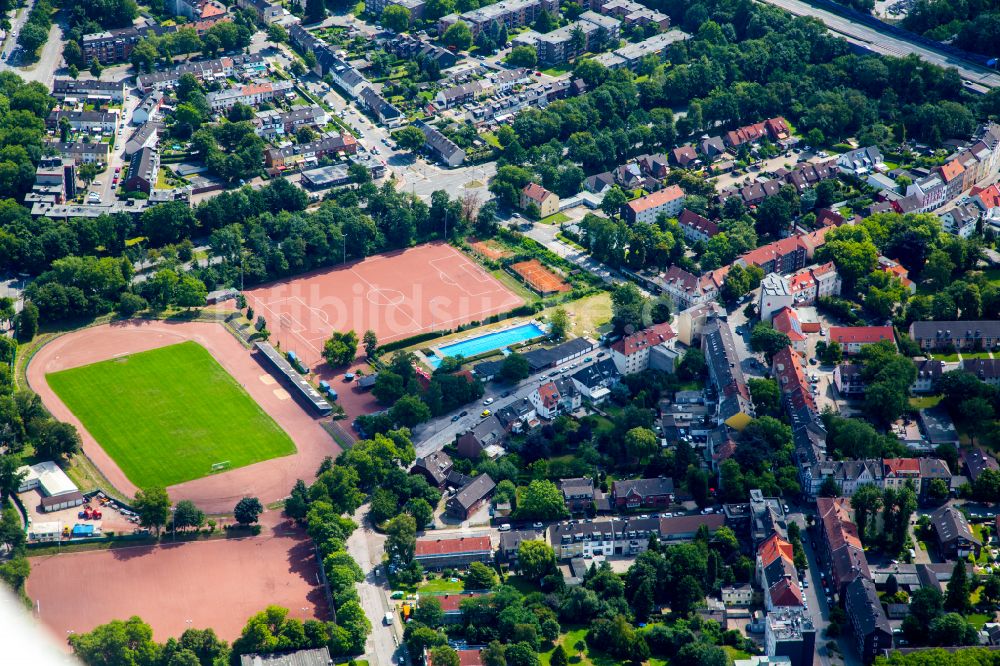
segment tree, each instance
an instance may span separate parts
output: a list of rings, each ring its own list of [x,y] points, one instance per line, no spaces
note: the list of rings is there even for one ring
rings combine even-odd
[[[368,329],[363,336],[363,343],[367,358],[372,359],[376,357],[378,346],[378,340],[375,331]]]
[[[132,506],[140,518],[140,523],[143,527],[150,528],[158,535],[168,519],[171,502],[164,487],[151,487],[137,490]]]
[[[137,616],[133,616],[126,621],[117,620],[95,627],[91,632],[70,634],[68,641],[78,659],[89,666],[114,666],[118,664],[133,664],[137,666],[155,666],[160,649],[153,639],[153,628]]]
[[[626,282],[615,287],[612,292],[612,321],[615,331],[619,333],[630,333],[644,329],[643,312],[646,301],[636,285],[631,282]]]
[[[49,459],[60,461],[79,450],[81,439],[76,429],[72,424],[56,421],[51,419],[44,422],[40,428],[35,441],[35,454],[44,459]]]
[[[569,328],[569,318],[565,309],[561,307],[557,307],[552,313],[549,319],[550,323],[550,333],[551,337],[558,340],[564,338]]]
[[[531,519],[542,520],[559,518],[566,515],[567,511],[562,494],[557,485],[552,481],[537,479],[530,482],[528,486],[522,489],[519,495],[516,513],[519,519]]]
[[[624,191],[617,185],[615,185],[605,193],[601,203],[601,210],[608,216],[614,218],[620,216],[623,208],[628,202],[628,198]]]
[[[146,309],[148,305],[147,301],[137,294],[130,292],[124,292],[120,299],[116,311],[123,318],[132,318],[136,313]]]
[[[531,373],[530,365],[527,359],[522,355],[516,352],[513,352],[506,357],[502,363],[500,373],[501,377],[507,382],[512,383],[517,383],[527,378]]]
[[[238,523],[242,525],[248,525],[258,522],[259,516],[264,510],[258,498],[254,497],[243,497],[236,505],[234,509],[234,516]]]
[[[474,562],[469,565],[469,570],[465,577],[464,585],[466,590],[490,590],[494,588],[497,582],[497,575],[495,571],[487,565],[480,562]]]
[[[555,570],[556,562],[554,551],[546,542],[537,540],[525,540],[520,543],[518,549],[518,565],[522,573],[531,580],[538,581]]]
[[[535,21],[534,26],[535,31],[543,34],[552,31],[556,25],[555,20],[551,13],[544,9],[538,16]]]
[[[390,410],[391,418],[399,425],[408,428],[412,428],[421,423],[430,419],[432,415],[429,407],[418,396],[412,395],[404,395],[397,400]]]
[[[760,321],[752,330],[750,338],[750,346],[755,351],[764,353],[769,360],[774,354],[790,345],[790,340],[787,334],[776,330],[771,326]]]
[[[23,465],[23,460],[19,455],[8,453],[4,455],[0,455],[0,507],[6,506],[7,499],[12,495],[16,494],[22,482],[27,475],[27,471],[20,471]]]
[[[355,332],[352,330],[346,333],[342,333],[338,331],[334,331],[330,339],[325,342],[323,354],[326,361],[332,366],[336,366],[345,365],[352,362],[356,356],[357,352],[358,340]]]
[[[568,666],[568,658],[566,652],[561,643],[555,648],[550,657],[550,666]]]
[[[876,516],[882,505],[882,493],[875,484],[867,484],[859,487],[851,498],[851,503],[855,513],[855,523],[861,540],[866,542],[868,524],[870,519]]]
[[[405,565],[412,561],[415,553],[416,535],[416,522],[413,516],[406,514],[400,514],[394,518],[386,525],[385,532],[387,536],[384,546],[385,551],[391,561],[401,565]]]
[[[326,15],[326,3],[322,0],[306,0],[305,13],[305,19],[306,23],[316,23],[322,21]]]
[[[536,49],[528,46],[515,46],[505,58],[505,62],[512,67],[520,67],[532,69],[537,65],[537,58]]]
[[[963,559],[959,559],[955,564],[953,568],[952,576],[947,585],[944,603],[945,609],[961,613],[966,613],[970,607],[970,583],[966,567],[967,562]]]
[[[442,645],[430,649],[430,657],[431,663],[435,666],[460,666],[460,659],[458,654],[454,649],[447,645]]]
[[[440,602],[436,597],[428,595],[421,596],[413,615],[413,620],[421,623],[429,627],[436,628],[441,626],[444,621],[444,614]]]
[[[207,294],[207,289],[204,283],[200,280],[190,275],[185,274],[181,276],[174,292],[174,297],[176,305],[189,309],[195,307],[201,307],[206,304]]]
[[[399,5],[389,5],[383,11],[381,15],[381,22],[383,26],[395,32],[400,33],[406,31],[410,23],[410,10]]]
[[[635,458],[641,463],[649,460],[659,449],[659,442],[656,435],[653,431],[643,427],[636,427],[627,431],[624,436],[624,441],[626,449],[631,457]]]
[[[392,137],[400,149],[416,152],[425,146],[426,140],[424,133],[412,124],[392,132]]]
[[[38,330],[39,311],[37,306],[29,300],[24,303],[22,310],[15,318],[15,325],[19,342],[29,342],[34,338]]]
[[[472,34],[468,25],[462,21],[458,21],[447,28],[441,38],[442,43],[448,48],[457,51],[467,51],[472,44]]]
[[[199,528],[205,521],[205,515],[191,500],[180,500],[174,508],[173,517],[173,527],[184,529],[190,527]]]

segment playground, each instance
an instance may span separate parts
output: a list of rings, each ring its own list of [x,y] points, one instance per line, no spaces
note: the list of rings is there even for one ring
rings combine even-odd
[[[161,455],[165,459],[175,455],[165,440],[159,439],[158,448],[146,450],[146,460],[117,462],[121,449],[110,446],[107,451],[82,418],[63,401],[46,379],[49,374],[190,341],[196,342],[224,371],[233,383],[225,390],[228,396],[242,389],[240,401],[251,400],[252,404],[240,408],[257,420],[256,409],[262,410],[268,421],[295,444],[288,454],[236,467],[237,453],[230,449],[213,451],[198,462],[196,471],[201,478],[174,482],[166,488],[173,500],[189,499],[208,513],[229,513],[237,501],[245,495],[256,495],[265,504],[284,498],[298,478],[311,482],[324,457],[338,455],[339,449],[317,419],[303,409],[264,367],[221,324],[204,322],[135,321],[85,328],[57,337],[38,350],[27,367],[28,382],[55,418],[74,424],[80,432],[84,452],[115,489],[131,498],[139,486],[126,473],[147,463],[151,469],[162,469]],[[214,412],[201,416],[189,425],[197,432],[204,432],[202,421],[213,421],[212,429],[236,429],[240,426]],[[119,419],[118,427],[130,432],[145,432],[141,423]],[[136,447],[151,446],[136,436],[131,439]],[[203,440],[201,445],[211,448],[215,443]],[[229,461],[215,472],[212,466]]]
[[[276,527],[265,527],[266,536],[169,543],[159,546],[135,546],[112,549],[31,557],[32,574],[27,583],[27,593],[35,603],[34,612],[40,621],[61,643],[72,632],[81,634],[109,621],[138,615],[152,626],[156,641],[178,636],[189,628],[213,628],[219,636],[229,642],[238,637],[248,617],[272,604],[290,608],[289,616],[301,619],[327,619],[327,610],[322,589],[317,583],[318,570],[310,540],[300,531],[283,524]]]
[[[366,330],[374,330],[381,344],[433,331],[453,329],[457,326],[511,310],[524,302],[468,257],[445,243],[432,243],[404,250],[387,253],[287,280],[268,284],[246,292],[247,301],[257,314],[265,317],[272,340],[284,350],[293,350],[310,366],[320,363],[323,345],[333,331],[354,330],[360,339]]]

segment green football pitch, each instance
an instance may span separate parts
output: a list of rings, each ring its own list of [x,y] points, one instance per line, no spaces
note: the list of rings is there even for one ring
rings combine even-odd
[[[112,359],[46,375],[48,384],[134,484],[140,487],[172,485],[209,475],[215,463],[228,462],[228,469],[294,453],[295,447],[291,439],[254,401],[203,347],[194,342],[184,343]]]

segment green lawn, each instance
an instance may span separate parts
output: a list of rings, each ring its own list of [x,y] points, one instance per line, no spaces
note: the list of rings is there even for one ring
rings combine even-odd
[[[934,396],[911,397],[908,401],[912,409],[926,409],[934,407],[942,400],[943,396],[941,395],[932,395]]]
[[[544,224],[559,224],[570,221],[571,219],[569,216],[562,212],[557,212],[553,214],[538,221]]]
[[[421,594],[439,595],[464,592],[464,582],[459,578],[457,582],[453,582],[449,579],[434,578],[419,586],[417,592]]]
[[[228,461],[231,469],[295,452],[295,444],[203,347],[192,341],[46,375],[49,385],[114,460],[130,480],[139,487],[168,486],[209,475],[213,463]]]
[[[991,621],[991,617],[980,613],[974,613],[966,616],[966,618],[971,625],[977,630],[982,630],[983,625],[987,622]]]

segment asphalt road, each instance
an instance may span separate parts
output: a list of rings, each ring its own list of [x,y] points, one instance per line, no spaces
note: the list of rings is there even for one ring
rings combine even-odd
[[[516,388],[505,384],[488,383],[483,397],[477,403],[470,403],[438,418],[417,426],[413,432],[417,457],[422,457],[441,449],[453,441],[458,434],[475,427],[483,420],[481,413],[485,408],[494,413],[506,406],[531,394],[540,383],[547,381],[553,370],[548,369],[533,375],[519,383]],[[592,360],[588,363],[582,359],[576,359],[560,366],[561,369],[577,364],[573,372],[598,361],[597,354],[603,350],[597,349],[590,356]],[[452,417],[462,411],[468,411],[467,415],[456,421],[451,421]],[[486,407],[483,402],[491,397],[495,401]],[[502,397],[503,392],[511,392],[507,397]]]
[[[848,19],[798,0],[761,0],[800,16],[809,16],[819,19],[833,32],[837,33],[875,52],[898,57],[902,57],[912,53],[931,63],[947,68],[956,68],[963,78],[985,88],[1000,86],[1000,74],[975,65],[967,61],[879,31],[866,26],[854,23]]]
[[[385,666],[398,662],[398,654],[402,629],[397,615],[392,625],[384,625],[383,618],[391,609],[386,595],[387,581],[382,571],[376,572],[377,565],[381,562],[385,537],[371,530],[366,518],[369,508],[367,504],[359,508],[352,518],[359,526],[347,540],[346,547],[348,552],[361,568],[364,574],[364,580],[356,586],[361,605],[372,626],[372,630],[366,642],[365,654],[371,666]]]

